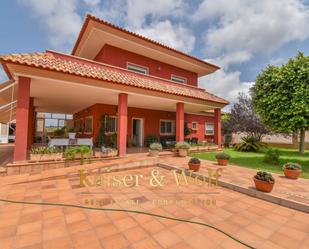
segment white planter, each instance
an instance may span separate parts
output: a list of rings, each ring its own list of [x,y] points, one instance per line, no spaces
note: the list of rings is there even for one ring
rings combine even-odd
[[[188,154],[188,149],[178,149],[178,155],[181,157],[186,157]]]
[[[70,132],[68,133],[69,139],[75,139],[76,137],[76,133]]]
[[[157,157],[159,155],[159,151],[157,150],[149,150],[149,156]]]

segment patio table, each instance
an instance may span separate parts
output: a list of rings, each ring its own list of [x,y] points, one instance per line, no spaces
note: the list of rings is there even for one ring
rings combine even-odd
[[[59,146],[64,147],[78,145],[86,145],[90,147],[91,149],[93,146],[93,142],[92,138],[77,138],[77,140],[76,144],[70,144],[70,140],[67,138],[52,138],[54,139],[50,139],[50,141],[48,143],[48,147]]]

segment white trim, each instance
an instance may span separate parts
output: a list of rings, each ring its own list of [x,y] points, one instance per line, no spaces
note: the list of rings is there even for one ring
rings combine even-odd
[[[0,90],[0,93],[18,84],[16,83],[18,82],[15,82],[5,87]]]
[[[149,75],[149,68],[145,66],[140,65],[127,61],[126,64],[126,69],[130,71],[131,72],[133,72],[145,75]],[[139,72],[138,73],[138,68],[142,69],[140,70],[144,69],[145,71],[145,73]],[[134,68],[135,67],[137,71],[129,69],[130,66]]]
[[[14,101],[4,105],[0,106],[0,110],[5,108],[16,103],[18,101],[16,100]]]
[[[160,119],[159,122],[159,134],[162,135],[174,135],[176,134],[175,127],[176,129],[175,124],[175,120],[169,119]],[[170,133],[162,133],[161,130],[161,122],[171,122],[172,124],[171,129],[172,127],[172,132]]]
[[[195,131],[199,130],[198,129],[198,122],[194,121],[192,122],[191,123],[191,129]],[[197,127],[193,128],[193,124],[197,125],[195,126]]]
[[[171,74],[171,81],[175,82],[179,84],[187,84],[188,82],[186,77],[178,76],[180,75]],[[184,80],[184,82],[176,81],[178,80],[173,80],[173,78],[177,78],[181,80]]]
[[[213,123],[205,122],[205,126],[204,131],[205,135],[209,136],[213,136],[215,133],[215,126],[214,128],[215,124]],[[213,132],[214,133],[209,134],[211,133],[207,134],[206,131],[207,125],[213,125],[213,129],[214,127]]]
[[[132,139],[133,137],[133,120],[136,119],[134,120],[139,120],[141,121],[140,132],[141,134],[140,139],[139,143],[140,141],[140,146],[143,147],[144,141],[143,143],[144,139],[144,118],[140,118],[132,117]]]

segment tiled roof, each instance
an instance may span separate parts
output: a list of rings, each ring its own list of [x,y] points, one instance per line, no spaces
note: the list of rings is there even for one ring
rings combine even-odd
[[[209,93],[203,89],[182,85],[147,75],[141,75],[127,70],[97,62],[86,60],[81,58],[49,51],[42,53],[16,54],[0,55],[0,63],[11,63],[29,66],[44,69],[90,78],[106,81],[117,84],[147,89],[166,93],[176,95],[188,97],[225,104],[228,104],[228,101]]]
[[[120,31],[139,38],[146,41],[159,46],[187,57],[204,64],[211,67],[218,69],[221,68],[216,65],[210,63],[188,54],[171,47],[149,38],[136,33],[123,28],[116,25],[108,22],[90,14],[87,14],[86,18],[83,25],[76,42],[72,51],[72,55],[75,55],[75,53],[83,35],[85,31],[90,20],[103,24],[109,27]]]

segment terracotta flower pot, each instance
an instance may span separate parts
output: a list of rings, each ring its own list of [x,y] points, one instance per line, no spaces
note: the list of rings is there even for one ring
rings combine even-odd
[[[267,192],[268,193],[272,191],[274,184],[274,182],[268,182],[257,179],[254,176],[253,179],[257,190],[259,190],[263,192]]]
[[[217,159],[218,165],[227,166],[228,162],[228,160],[226,159]]]
[[[181,157],[186,157],[188,154],[188,150],[186,149],[178,149],[178,155]]]
[[[284,170],[284,174],[287,178],[292,179],[298,179],[299,176],[302,171],[300,170],[290,170],[285,168]]]
[[[159,155],[159,151],[157,150],[149,150],[149,156],[157,157]]]
[[[193,163],[188,163],[189,169],[195,171],[193,172],[198,172],[200,168],[200,163],[197,164]]]

